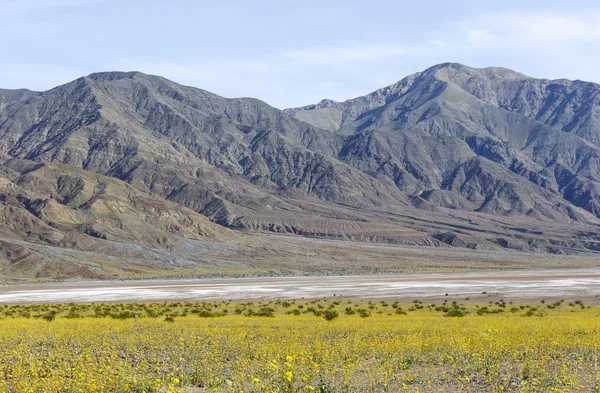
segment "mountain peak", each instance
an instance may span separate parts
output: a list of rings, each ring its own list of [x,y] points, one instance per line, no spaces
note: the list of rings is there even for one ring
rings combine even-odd
[[[443,63],[437,64],[430,67],[423,72],[427,72],[431,70],[444,69],[452,69],[459,70],[468,69],[472,69],[474,68],[470,67],[464,65],[460,63],[452,62],[445,62]]]
[[[139,71],[130,71],[126,72],[122,71],[108,71],[106,72],[100,72],[89,74],[87,78],[98,81],[111,81],[123,79],[132,79],[138,76],[147,76]]]
[[[492,66],[479,68],[471,67],[458,63],[445,62],[431,67],[422,72],[421,75],[435,75],[439,77],[446,78],[458,75],[483,77],[487,79],[532,79],[532,78],[522,73],[517,72],[508,68]]]

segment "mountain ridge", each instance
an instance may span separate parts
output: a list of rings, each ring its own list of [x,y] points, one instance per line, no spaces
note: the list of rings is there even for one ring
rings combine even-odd
[[[535,140],[537,134],[549,134],[568,131],[582,139],[567,137],[561,134],[554,135],[559,142],[586,147],[594,166],[586,172],[591,175],[595,172],[597,157],[597,138],[600,128],[600,117],[596,116],[600,94],[600,85],[583,83],[591,102],[573,104],[573,94],[567,94],[565,98],[559,94],[542,96],[547,101],[557,98],[563,101],[553,105],[563,109],[562,113],[556,109],[548,115],[552,102],[540,105],[545,112],[540,112],[531,117],[531,110],[526,110],[528,102],[516,92],[510,90],[503,96],[512,97],[514,111],[507,103],[508,99],[496,93],[498,86],[489,86],[481,80],[482,76],[510,84],[515,83],[524,84],[539,83],[544,90],[550,87],[569,88],[578,83],[565,80],[539,80],[502,68],[475,69],[457,64],[450,63],[432,67],[425,71],[407,77],[395,84],[362,97],[336,104],[326,103],[338,108],[339,128],[330,131],[355,137],[363,130],[408,130],[427,120],[427,116],[441,118],[448,112],[453,118],[443,120],[458,123],[453,126],[445,125],[441,130],[445,132],[453,131],[469,144],[469,137],[472,143],[483,137],[490,143],[496,142],[513,144],[520,138],[514,134],[508,138],[506,132],[515,130],[520,126],[497,127],[498,117],[523,116],[523,120],[516,117],[511,123],[534,122],[520,137],[523,143],[531,145],[542,142]],[[285,111],[313,124],[323,124],[319,106],[309,106]],[[416,113],[422,104],[429,105],[428,112],[420,111],[422,117],[402,118],[397,122],[398,109],[408,114]],[[472,114],[477,112],[483,113],[477,124],[468,124],[467,131],[476,131],[468,135],[457,127],[472,121]],[[551,158],[529,156],[530,166],[539,166],[541,161]],[[596,212],[595,201],[586,201],[588,211]],[[544,131],[530,132],[541,127],[552,127]],[[330,118],[332,114],[329,106],[324,117]],[[512,146],[521,151],[528,146]],[[573,175],[572,182],[577,183],[580,179]],[[417,83],[423,78],[428,78],[427,83]],[[397,105],[402,100],[409,100],[407,104]],[[533,102],[539,104],[540,98],[535,96]],[[455,102],[460,102],[463,108],[457,108]],[[544,148],[558,150],[556,145]],[[569,170],[580,169],[571,164]],[[594,183],[598,180],[596,176],[591,176]],[[435,94],[448,96],[440,99]],[[457,70],[461,71],[457,76],[452,73]],[[392,103],[396,103],[395,108],[390,109]],[[511,114],[502,114],[503,109]],[[428,127],[436,127],[435,122]],[[565,126],[558,129],[557,124]],[[493,107],[490,103],[498,103]],[[417,89],[412,88],[416,83]],[[465,105],[470,108],[464,110]]]
[[[512,251],[571,253],[597,252],[600,226],[600,85],[589,82],[538,79],[501,67],[475,69],[455,63],[444,63],[408,76],[394,84],[342,103],[329,100],[303,107],[279,110],[256,98],[225,98],[209,92],[136,71],[114,71],[94,73],[44,92],[0,90],[0,148],[6,173],[11,173],[0,205],[18,210],[30,221],[55,222],[44,211],[45,203],[17,202],[36,188],[15,191],[10,179],[17,178],[9,163],[22,162],[58,165],[67,177],[93,179],[101,175],[129,185],[167,210],[195,218],[179,222],[176,235],[169,235],[168,247],[177,247],[178,238],[192,236],[204,216],[213,224],[248,232],[265,231],[344,240]],[[115,236],[118,230],[110,226],[79,225],[61,229],[81,239]],[[15,227],[2,235],[34,242],[50,241],[39,234],[50,229],[42,226],[32,231]],[[85,206],[66,206],[53,195],[44,194],[52,211],[75,217],[85,213]],[[130,231],[122,241],[149,247],[166,247],[155,243],[156,234],[139,239]]]

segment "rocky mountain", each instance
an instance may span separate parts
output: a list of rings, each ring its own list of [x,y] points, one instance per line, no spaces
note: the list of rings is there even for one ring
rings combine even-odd
[[[403,196],[390,184],[384,184],[334,158],[335,151],[330,144],[327,133],[295,119],[256,99],[226,99],[201,90],[178,85],[162,78],[136,73],[112,73],[94,74],[28,99],[8,104],[1,114],[0,149],[10,156],[40,162],[59,162],[124,180],[138,187],[192,208],[228,225],[235,225],[235,219],[247,211],[270,205],[285,209],[293,209],[275,196],[296,191],[337,203],[374,205],[386,200],[395,201]]]
[[[340,103],[328,100],[302,108],[285,111],[309,123],[325,127],[343,141],[336,157],[368,174],[389,179],[401,190],[410,195],[418,196],[437,206],[507,215],[520,214],[544,220],[594,220],[600,213],[598,202],[600,114],[600,85],[587,82],[562,80],[554,81],[534,79],[510,70],[499,68],[474,69],[458,64],[442,64],[406,78],[397,83],[365,96]]]
[[[475,69],[456,64],[440,64],[368,95],[343,102],[325,100],[315,105],[281,111],[253,98],[227,99],[200,89],[180,85],[166,79],[137,72],[96,73],[44,92],[0,90],[1,207],[4,212],[1,236],[74,248],[90,239],[114,241],[168,249],[177,247],[181,238],[219,240],[236,234],[223,227],[247,231],[274,231],[316,237],[392,243],[524,251],[589,252],[598,249],[600,206],[600,85],[588,82],[539,80],[502,68]]]

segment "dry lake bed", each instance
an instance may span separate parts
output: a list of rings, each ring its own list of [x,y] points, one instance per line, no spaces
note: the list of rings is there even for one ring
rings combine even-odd
[[[473,301],[486,301],[490,297],[501,297],[508,300],[523,301],[545,299],[565,299],[600,300],[600,270],[594,269],[579,270],[516,271],[455,273],[429,273],[393,275],[331,276],[263,277],[220,279],[129,281],[99,281],[12,285],[0,286],[0,304],[35,303],[146,302],[164,301],[243,300],[308,299],[327,297],[374,299],[394,298],[401,301],[426,300],[461,297]]]

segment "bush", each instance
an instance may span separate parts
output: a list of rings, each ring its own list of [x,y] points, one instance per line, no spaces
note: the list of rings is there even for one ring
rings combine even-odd
[[[53,321],[55,319],[57,312],[55,311],[51,311],[47,313],[42,315],[41,318],[49,322]]]
[[[274,312],[276,311],[272,308],[268,307],[263,307],[258,310],[259,311],[247,310],[246,313],[243,315],[248,316],[269,317],[274,317]]]
[[[339,315],[337,311],[333,310],[326,310],[322,312],[323,318],[328,321],[331,321],[337,318],[338,318]]]
[[[78,313],[72,310],[70,312],[64,316],[64,318],[69,319],[77,319],[81,318],[81,314]]]
[[[444,313],[445,318],[446,317],[463,317],[467,315],[469,313],[466,311],[462,310],[458,308],[453,308]]]
[[[532,307],[522,316],[527,317],[537,316],[541,317],[544,316],[544,313],[540,311],[539,312],[537,307]]]
[[[110,314],[110,317],[114,319],[121,319],[121,320],[134,318],[135,316],[135,314],[129,311],[121,311],[118,313],[114,313]]]
[[[357,313],[350,307],[346,307],[344,313],[347,315],[353,315]]]
[[[167,322],[172,323],[176,320],[175,319],[174,315],[166,315],[164,321]]]
[[[322,311],[318,310],[313,307],[309,307],[305,310],[308,312],[310,312],[312,313],[316,316],[320,316],[322,315]]]
[[[222,316],[220,314],[212,312],[213,311],[207,310],[199,310],[195,313],[199,316],[197,317],[205,318],[209,318]]]

